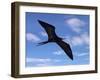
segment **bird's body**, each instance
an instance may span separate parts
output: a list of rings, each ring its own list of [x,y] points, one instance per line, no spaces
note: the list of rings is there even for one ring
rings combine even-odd
[[[71,59],[73,60],[72,50],[71,49],[69,45],[70,44],[65,43],[62,38],[58,37],[55,32],[55,27],[54,26],[42,21],[38,20],[38,21],[45,30],[48,35],[48,40],[40,43],[38,44],[41,45],[51,42],[54,42],[58,44],[70,58]]]

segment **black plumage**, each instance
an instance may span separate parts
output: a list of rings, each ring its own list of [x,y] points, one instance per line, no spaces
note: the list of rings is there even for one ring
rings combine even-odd
[[[69,44],[63,41],[63,39],[57,36],[55,32],[55,27],[52,25],[47,23],[40,20],[38,20],[38,21],[44,29],[46,32],[48,36],[48,40],[40,43],[38,44],[41,45],[51,42],[54,42],[58,44],[64,51],[68,56],[69,58],[73,60],[73,56],[72,51]]]

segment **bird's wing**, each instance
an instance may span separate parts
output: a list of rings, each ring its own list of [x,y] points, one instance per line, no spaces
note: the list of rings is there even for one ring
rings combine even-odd
[[[73,56],[72,51],[69,44],[68,44],[61,40],[60,40],[56,42],[64,51],[68,56],[69,58],[73,60]]]
[[[49,38],[50,38],[54,37],[52,36],[55,35],[55,27],[52,25],[42,21],[38,20],[38,21],[45,30],[46,31]]]

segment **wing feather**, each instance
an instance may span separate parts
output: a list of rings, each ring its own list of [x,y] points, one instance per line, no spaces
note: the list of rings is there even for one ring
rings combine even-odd
[[[68,56],[69,58],[73,60],[73,56],[72,51],[69,44],[65,43],[65,42],[61,40],[56,42],[64,51]]]
[[[46,32],[48,36],[48,38],[52,39],[51,38],[55,35],[55,27],[52,25],[42,21],[38,20],[39,22]]]

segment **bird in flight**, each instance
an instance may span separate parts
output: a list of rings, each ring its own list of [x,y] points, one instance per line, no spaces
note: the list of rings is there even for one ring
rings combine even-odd
[[[40,45],[46,44],[52,42],[54,42],[60,46],[68,56],[71,60],[73,60],[73,56],[71,48],[69,44],[63,41],[63,38],[58,37],[55,32],[55,27],[52,25],[40,20],[38,20],[38,21],[42,27],[42,29],[43,27],[46,32],[48,36],[48,40],[43,42],[37,43]]]

